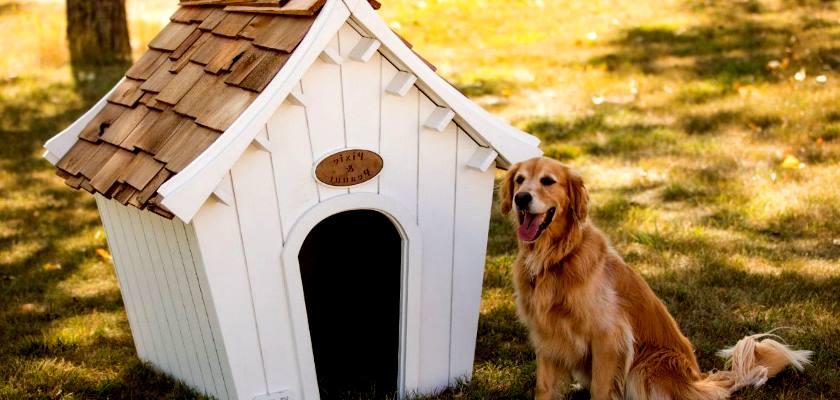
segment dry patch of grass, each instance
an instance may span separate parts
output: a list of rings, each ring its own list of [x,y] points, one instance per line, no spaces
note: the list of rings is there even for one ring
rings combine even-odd
[[[749,0],[733,2],[702,0],[635,1],[458,0],[392,1],[380,12],[457,86],[482,104],[543,139],[544,151],[582,170],[593,196],[593,217],[630,264],[645,276],[696,346],[703,369],[724,367],[713,353],[746,335],[788,325],[782,334],[792,345],[816,351],[815,364],[803,373],[786,372],[763,388],[739,393],[737,399],[830,399],[840,397],[840,348],[840,305],[836,296],[840,286],[840,140],[840,10],[835,2],[815,0]],[[0,398],[190,398],[196,395],[141,364],[136,357],[111,265],[101,252],[106,245],[91,197],[66,190],[40,155],[40,145],[90,106],[122,73],[104,70],[93,82],[74,84],[67,64],[62,1],[0,1],[0,30],[12,33],[0,39],[0,47],[16,56],[0,59],[0,173],[0,327],[0,380]],[[441,394],[440,399],[532,399],[534,364],[526,333],[516,319],[509,269],[516,247],[509,223],[494,209],[473,381]],[[133,48],[140,49],[155,34],[175,3],[167,0],[128,1]]]

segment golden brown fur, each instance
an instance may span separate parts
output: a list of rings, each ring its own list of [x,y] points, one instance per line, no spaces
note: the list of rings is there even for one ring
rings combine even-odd
[[[665,307],[638,273],[627,266],[602,233],[587,219],[589,198],[581,176],[558,162],[547,158],[537,158],[513,166],[504,180],[500,194],[502,211],[508,214],[514,207],[514,196],[519,193],[528,193],[534,199],[524,209],[548,222],[549,209],[555,210],[553,219],[532,242],[519,241],[519,253],[514,266],[514,277],[519,315],[528,330],[537,355],[537,376],[536,399],[543,400],[555,398],[574,379],[590,390],[593,400],[618,399],[656,400],[661,399],[724,399],[742,386],[759,385],[789,365],[800,368],[807,363],[810,352],[795,352],[769,338],[754,336],[745,338],[732,348],[721,352],[732,362],[733,370],[707,375],[700,371],[693,348]],[[523,224],[523,207],[517,206],[517,215],[527,238],[528,219]]]

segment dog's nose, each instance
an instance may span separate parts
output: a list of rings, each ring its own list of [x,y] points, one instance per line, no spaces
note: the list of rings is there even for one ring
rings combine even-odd
[[[532,200],[532,195],[528,192],[520,192],[516,194],[514,199],[515,203],[520,210],[526,209],[530,204]]]

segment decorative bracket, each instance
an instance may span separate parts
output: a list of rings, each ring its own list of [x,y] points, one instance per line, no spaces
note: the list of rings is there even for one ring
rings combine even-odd
[[[491,148],[483,147],[479,147],[473,154],[467,163],[468,167],[478,170],[482,172],[485,172],[491,167],[498,156],[497,152]]]
[[[439,132],[443,132],[456,115],[451,109],[444,107],[437,107],[435,111],[430,115],[424,124],[425,127],[431,129],[435,130]]]
[[[344,62],[343,57],[340,56],[336,50],[331,47],[327,47],[319,56],[320,59],[325,62],[331,64],[340,65]]]
[[[386,92],[394,95],[402,97],[406,95],[411,88],[417,81],[417,77],[411,73],[400,71],[396,75],[389,84],[386,88]]]
[[[349,54],[349,58],[352,60],[362,62],[368,62],[373,56],[379,48],[381,44],[378,40],[370,38],[365,38],[363,37],[357,44]]]

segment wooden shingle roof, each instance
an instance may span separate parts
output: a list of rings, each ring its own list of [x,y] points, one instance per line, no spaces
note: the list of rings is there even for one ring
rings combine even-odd
[[[108,98],[107,103],[79,134],[79,139],[57,164],[59,174],[69,186],[106,196],[141,209],[147,209],[171,219],[174,215],[160,204],[159,187],[189,164],[214,142],[251,104],[281,69],[311,27],[325,0],[238,0],[183,0],[167,26],[149,44],[149,49],[128,71],[124,79]]]

